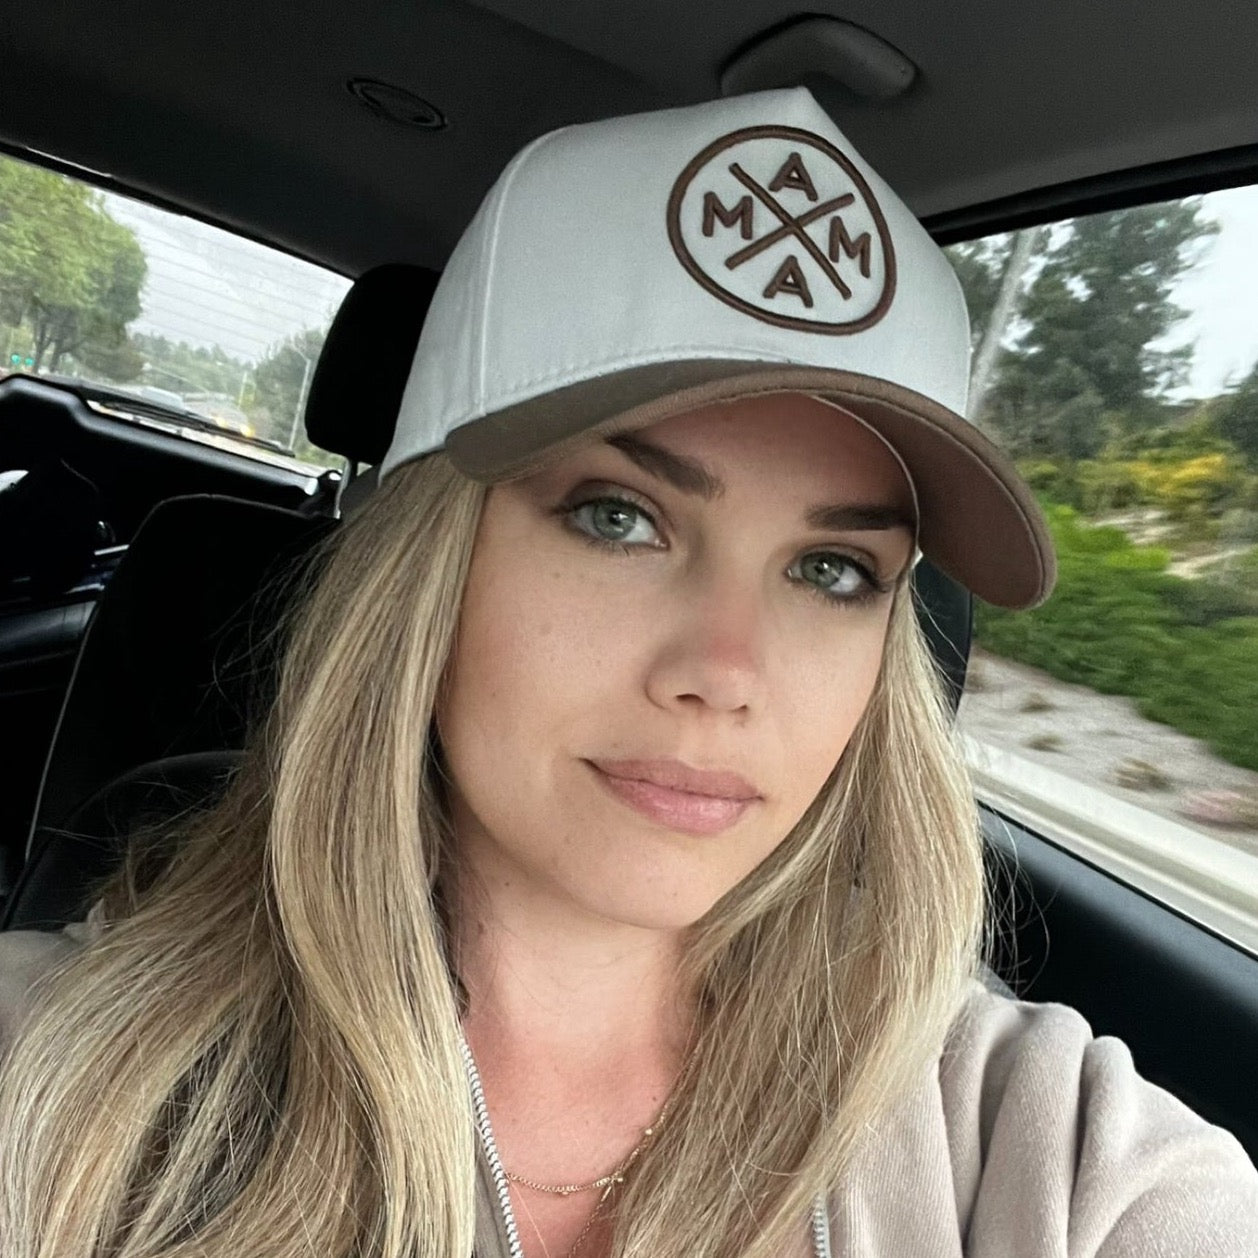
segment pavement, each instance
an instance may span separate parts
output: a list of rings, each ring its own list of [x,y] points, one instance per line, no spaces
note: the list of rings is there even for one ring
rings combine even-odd
[[[1212,824],[1202,818],[1202,796],[1233,795],[1258,802],[1258,773],[1222,761],[1202,742],[1140,715],[1131,700],[1063,682],[1041,671],[976,649],[972,656],[967,687],[959,709],[958,726],[962,734],[1088,786],[1108,796],[1251,853],[1258,854],[1258,829],[1251,825]]]
[[[1258,774],[1221,761],[1201,742],[1140,716],[1131,701],[1061,682],[1035,669],[976,651],[957,723],[979,798],[1000,812],[1044,834],[1258,955],[1258,830],[1251,825],[1221,825],[1202,820],[1202,799],[1258,800]]]

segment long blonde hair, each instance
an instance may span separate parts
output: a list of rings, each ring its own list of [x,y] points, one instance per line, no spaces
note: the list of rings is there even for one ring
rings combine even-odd
[[[485,493],[437,453],[395,472],[331,544],[328,563],[292,627],[276,704],[222,802],[183,827],[157,870],[135,858],[104,888],[104,934],[43,985],[0,1080],[0,1253],[14,1258],[469,1258],[474,1226],[475,1127],[461,1057],[457,1000],[437,894],[453,854],[432,723]],[[669,1121],[638,1164],[617,1210],[615,1252],[661,1258],[770,1258],[797,1238],[814,1195],[838,1182],[867,1132],[929,1069],[980,961],[984,897],[981,851],[971,788],[949,733],[947,709],[906,589],[896,595],[879,683],[846,753],[804,818],[771,857],[692,929],[686,963],[701,998],[696,1042]]]

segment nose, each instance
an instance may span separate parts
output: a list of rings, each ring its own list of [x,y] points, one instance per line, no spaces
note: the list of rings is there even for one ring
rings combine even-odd
[[[757,709],[764,700],[768,626],[763,587],[744,571],[741,575],[730,565],[720,572],[714,568],[690,575],[676,590],[677,615],[666,622],[646,678],[647,695],[657,706],[668,709],[706,709],[745,716]]]

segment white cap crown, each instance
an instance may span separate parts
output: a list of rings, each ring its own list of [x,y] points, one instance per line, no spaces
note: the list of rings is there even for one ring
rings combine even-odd
[[[980,596],[1007,607],[1033,605],[1051,591],[1055,568],[1050,535],[1032,494],[1006,456],[965,420],[970,354],[969,325],[961,288],[948,260],[900,199],[861,158],[807,91],[801,87],[564,128],[532,142],[504,170],[453,252],[427,315],[384,472],[440,448],[461,471],[486,482],[518,475],[578,444],[737,397],[801,391],[829,402],[874,429],[900,456],[918,494],[921,551]]]
[[[428,314],[386,471],[399,461],[442,446],[449,432],[470,421],[584,379],[662,361],[721,359],[835,368],[889,380],[963,414],[971,348],[964,299],[949,262],[898,197],[856,153],[807,90],[800,88],[570,127],[544,136],[521,151],[500,176],[450,259]]]

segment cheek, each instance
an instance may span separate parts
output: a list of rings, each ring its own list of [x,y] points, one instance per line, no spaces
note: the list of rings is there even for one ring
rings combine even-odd
[[[451,694],[515,722],[540,712],[569,689],[579,691],[591,679],[604,674],[612,651],[596,615],[583,611],[557,570],[506,562],[497,564],[493,581],[470,580],[461,614],[457,650],[452,666]]]
[[[782,699],[781,733],[787,771],[784,784],[793,812],[802,813],[826,781],[843,754],[872,697],[882,664],[888,613],[857,613],[831,638],[803,638],[793,654],[785,656],[794,663],[783,669],[776,688]]]
[[[492,540],[477,551],[463,600],[457,642],[438,713],[438,725],[452,771],[463,768],[470,794],[518,789],[527,777],[540,789],[556,755],[563,755],[584,712],[616,709],[616,688],[626,664],[605,599],[582,597],[583,590],[553,557]]]

